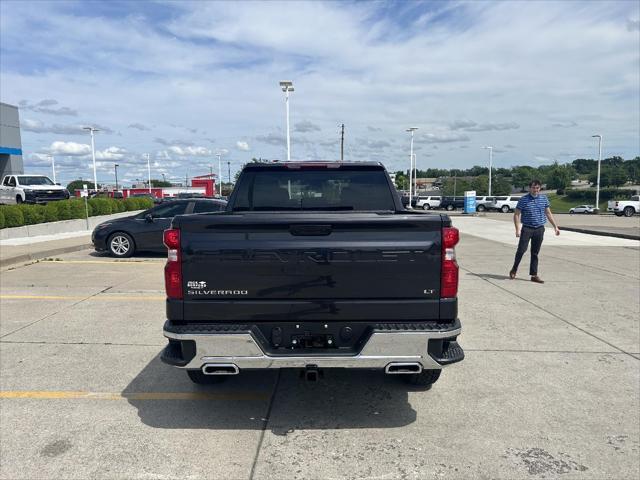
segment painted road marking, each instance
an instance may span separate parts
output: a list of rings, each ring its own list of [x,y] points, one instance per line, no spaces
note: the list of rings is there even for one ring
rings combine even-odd
[[[214,393],[192,392],[142,392],[122,393],[100,392],[66,391],[0,391],[0,399],[42,399],[46,400],[59,399],[77,399],[100,400],[218,400],[247,401],[257,400],[264,401],[270,398],[270,394],[250,393]]]
[[[58,263],[81,264],[97,264],[120,265],[126,264],[129,265],[131,264],[136,265],[164,265],[164,259],[161,261],[135,260],[130,260],[126,261],[120,260],[110,261],[106,260],[102,261],[96,260],[70,260],[48,259],[39,260],[39,261],[35,263]]]
[[[140,296],[134,297],[110,295],[98,295],[89,297],[73,296],[51,296],[41,295],[43,296],[35,295],[0,295],[0,300],[22,299],[45,300],[85,300],[89,301],[94,300],[107,300],[130,301],[162,301],[166,300],[166,296]]]

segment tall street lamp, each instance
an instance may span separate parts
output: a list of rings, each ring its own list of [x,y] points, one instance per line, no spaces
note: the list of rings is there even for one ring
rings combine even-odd
[[[405,130],[411,134],[410,151],[410,158],[409,181],[409,203],[408,208],[411,209],[412,207],[412,191],[415,187],[412,184],[416,182],[413,173],[415,160],[413,151],[414,135],[414,131],[418,129],[418,127],[411,127]],[[411,182],[413,177],[413,183]],[[417,171],[415,173],[417,176]]]
[[[598,134],[592,136],[592,138],[598,138],[598,159],[597,170],[596,193],[596,203],[595,207],[597,212],[599,213],[599,205],[600,183],[601,162],[602,152],[602,135]]]
[[[93,161],[94,186],[95,191],[97,192],[98,188],[97,181],[96,164],[95,157],[95,150],[94,133],[99,131],[99,129],[92,127],[83,127],[84,130],[88,130],[90,132],[91,136],[92,157]]]
[[[286,114],[286,121],[287,143],[287,160],[290,161],[291,159],[290,133],[289,118],[289,93],[294,91],[292,81],[280,81],[279,84],[285,94]]]
[[[485,146],[482,148],[490,150],[489,151],[489,173],[488,192],[488,196],[492,196],[492,153],[493,147],[491,146]]]
[[[57,184],[56,177],[55,164],[54,157],[52,154],[48,154],[48,156],[51,161],[53,177],[53,182]]]
[[[118,191],[118,176],[117,176],[119,164],[115,163],[117,164],[114,164],[115,176],[115,191]]]
[[[149,193],[152,193],[151,182],[150,163],[150,156],[147,152],[145,155],[147,160],[148,174],[148,189]]]
[[[229,188],[232,188],[230,187],[231,185],[230,168],[230,161],[227,162],[228,166],[228,178]]]
[[[222,196],[222,182],[221,163],[221,158],[223,154],[222,152],[218,152],[217,154],[216,152],[217,159],[218,157],[219,171],[217,181],[220,185],[219,186],[219,190],[218,195]]]

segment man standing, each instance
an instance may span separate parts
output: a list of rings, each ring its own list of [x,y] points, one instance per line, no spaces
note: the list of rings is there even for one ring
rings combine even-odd
[[[518,267],[522,258],[528,247],[529,241],[531,241],[531,254],[530,271],[531,281],[541,284],[545,282],[538,276],[538,256],[543,240],[547,217],[555,229],[555,234],[559,235],[560,231],[549,207],[549,201],[546,196],[540,194],[541,184],[540,180],[531,180],[529,187],[529,193],[520,199],[516,207],[513,219],[515,225],[516,235],[520,239],[513,266],[509,274],[511,279],[515,279]]]

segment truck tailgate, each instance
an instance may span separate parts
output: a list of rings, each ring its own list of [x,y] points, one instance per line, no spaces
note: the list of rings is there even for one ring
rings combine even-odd
[[[439,302],[442,218],[438,215],[357,213],[324,213],[290,214],[284,213],[257,213],[201,215],[196,222],[193,216],[180,227],[179,216],[174,222],[181,231],[184,304],[184,320],[284,320],[288,319],[329,320],[333,317],[344,320],[411,320],[439,318]]]

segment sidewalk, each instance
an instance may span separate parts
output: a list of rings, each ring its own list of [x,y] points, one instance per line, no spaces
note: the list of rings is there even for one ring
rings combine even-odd
[[[87,231],[85,232],[73,232],[73,235],[69,234],[62,234],[42,236],[47,238],[33,237],[21,239],[14,239],[13,243],[20,243],[9,245],[5,244],[6,240],[0,243],[0,268],[3,268],[70,252],[81,250],[92,247],[91,240],[91,232]],[[16,240],[22,240],[22,242],[16,242]]]

